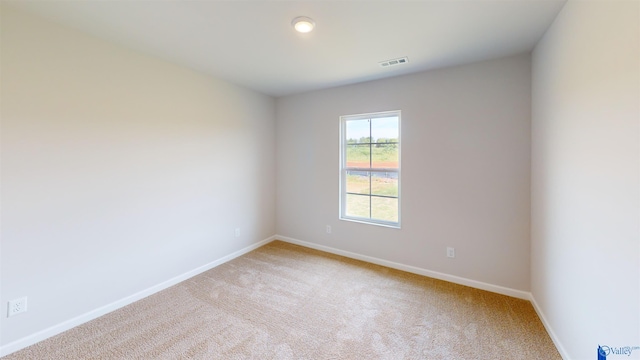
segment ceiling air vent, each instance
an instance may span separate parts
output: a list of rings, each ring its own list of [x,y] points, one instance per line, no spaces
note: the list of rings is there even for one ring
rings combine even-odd
[[[408,63],[408,57],[402,57],[400,58],[392,59],[380,62],[379,63],[380,66],[383,67],[388,67],[397,65],[404,64]]]

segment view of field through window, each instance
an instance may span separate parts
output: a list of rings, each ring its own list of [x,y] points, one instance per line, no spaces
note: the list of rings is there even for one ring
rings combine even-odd
[[[343,139],[344,165],[343,171],[344,201],[344,213],[348,217],[377,220],[390,223],[398,223],[399,211],[399,115],[394,115],[385,117],[374,117],[366,119],[345,120],[345,135]]]

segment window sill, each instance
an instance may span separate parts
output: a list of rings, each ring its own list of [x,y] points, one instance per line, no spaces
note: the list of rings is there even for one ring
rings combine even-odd
[[[339,220],[353,222],[358,223],[383,227],[395,229],[401,230],[401,225],[399,224],[389,224],[374,222],[367,221],[355,218],[350,218],[340,217]]]

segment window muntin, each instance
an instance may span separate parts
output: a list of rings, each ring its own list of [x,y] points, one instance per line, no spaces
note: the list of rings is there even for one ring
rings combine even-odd
[[[390,112],[345,116],[341,117],[340,217],[345,220],[351,220],[394,227],[400,227],[400,110]]]

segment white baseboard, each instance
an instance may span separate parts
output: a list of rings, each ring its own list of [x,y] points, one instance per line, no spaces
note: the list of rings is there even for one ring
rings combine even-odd
[[[535,300],[532,293],[491,284],[434,271],[372,257],[317,244],[279,235],[275,235],[273,239],[278,240],[346,257],[392,268],[412,273],[442,280],[479,289],[530,301],[535,310],[561,356],[565,360],[571,359],[547,320],[543,312]]]
[[[204,265],[170,279],[161,283],[119,300],[53,326],[12,342],[0,347],[0,356],[4,356],[41,341],[92,320],[163,290],[192,277],[211,269],[245,254],[258,248],[274,240],[276,236],[272,236],[268,238]]]
[[[500,294],[526,300],[530,300],[531,296],[530,292],[523,291],[500,286],[460,277],[439,272],[425,269],[372,257],[317,244],[275,234],[274,239],[334,254],[383,266],[416,274],[467,286]]]
[[[275,235],[192,270],[122,299],[114,302],[15,341],[0,347],[0,356],[4,356],[12,353],[94,319],[158,292],[245,254],[275,240],[279,240],[298,245],[338,255],[420,275],[505,295],[530,301],[562,357],[566,360],[570,359],[566,351],[555,334],[542,311],[531,293],[447,274],[359,254],[288,237],[279,235]]]
[[[530,300],[536,312],[557,349],[561,356],[565,360],[569,360],[570,358],[559,339],[548,322],[546,317],[534,298],[533,294],[531,294]]]

